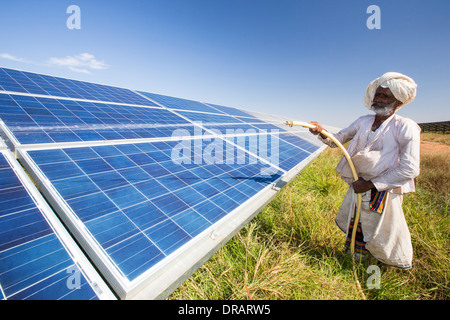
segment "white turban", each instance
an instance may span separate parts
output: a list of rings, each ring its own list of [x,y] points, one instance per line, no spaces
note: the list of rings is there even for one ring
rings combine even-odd
[[[414,100],[416,95],[417,85],[414,80],[403,74],[395,72],[388,72],[380,77],[374,80],[368,85],[363,101],[365,105],[368,109],[371,109],[375,92],[379,86],[385,87],[389,88],[392,93],[396,99],[403,103],[397,110]]]

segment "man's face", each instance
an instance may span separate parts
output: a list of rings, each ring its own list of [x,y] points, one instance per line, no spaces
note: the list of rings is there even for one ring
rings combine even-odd
[[[389,116],[394,113],[397,108],[401,105],[401,102],[396,99],[392,93],[389,88],[384,88],[380,86],[377,89],[374,96],[373,101],[371,108],[377,115],[384,116]]]

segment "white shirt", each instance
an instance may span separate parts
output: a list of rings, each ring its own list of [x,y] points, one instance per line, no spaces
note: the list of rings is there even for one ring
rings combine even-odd
[[[378,191],[401,188],[401,193],[415,192],[414,180],[418,175],[420,171],[420,128],[413,120],[394,114],[383,122],[381,126],[375,131],[370,130],[376,115],[368,115],[360,117],[349,126],[333,136],[342,144],[350,141],[347,151],[352,159],[360,177],[371,181]],[[350,184],[353,180],[347,161],[344,156],[336,168],[344,180]],[[337,147],[330,139],[322,139],[319,134],[319,139],[331,147]]]

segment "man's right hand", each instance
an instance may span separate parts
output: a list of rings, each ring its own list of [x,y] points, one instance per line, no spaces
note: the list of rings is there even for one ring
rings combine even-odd
[[[309,123],[315,125],[315,128],[314,129],[310,128],[309,130],[312,134],[317,135],[323,131],[324,130],[321,124],[317,122],[311,122]]]

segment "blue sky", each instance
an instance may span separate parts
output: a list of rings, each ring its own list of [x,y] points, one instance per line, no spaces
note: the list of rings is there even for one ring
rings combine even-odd
[[[450,121],[450,61],[450,0],[341,0],[302,1],[298,0],[223,0],[91,1],[74,0],[68,1],[0,1],[0,66],[135,89],[285,116],[289,119],[321,122],[332,126],[345,127],[360,115],[371,113],[363,106],[362,99],[368,82],[388,71],[396,71],[411,76],[418,84],[418,96],[413,102],[398,113],[419,122]],[[381,11],[381,30],[371,30],[366,27],[368,5],[377,4]],[[81,12],[81,30],[69,30],[65,23],[70,16],[65,12],[71,4],[79,5]]]

